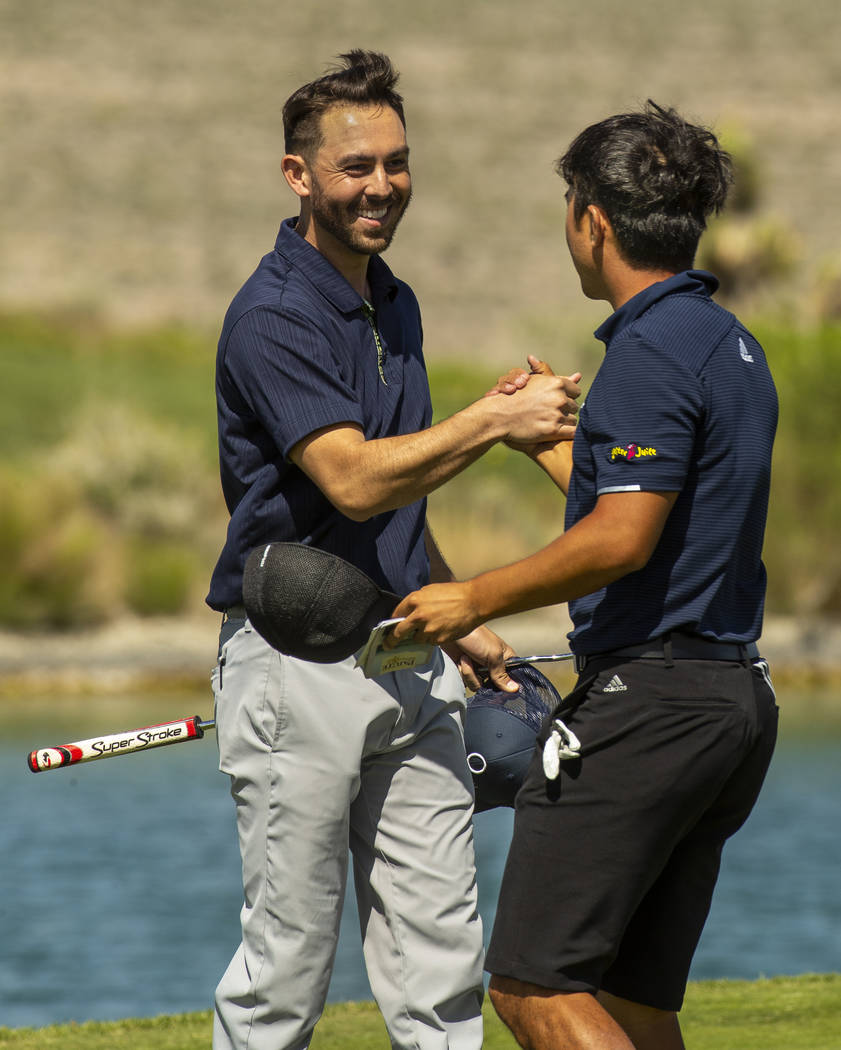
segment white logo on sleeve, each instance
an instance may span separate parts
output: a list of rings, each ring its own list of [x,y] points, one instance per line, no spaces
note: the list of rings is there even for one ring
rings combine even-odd
[[[739,352],[742,359],[743,360],[748,363],[754,363],[754,358],[750,353],[743,339],[740,336],[739,341]]]
[[[627,685],[623,682],[619,676],[615,674],[603,688],[603,693],[615,693],[625,691],[628,689]]]

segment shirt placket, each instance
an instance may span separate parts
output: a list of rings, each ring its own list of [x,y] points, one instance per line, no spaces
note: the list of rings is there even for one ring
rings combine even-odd
[[[371,329],[374,338],[377,354],[377,368],[380,379],[384,385],[388,385],[385,375],[384,368],[386,351],[379,334],[376,322],[376,312],[374,306],[366,300],[363,300],[363,313]]]

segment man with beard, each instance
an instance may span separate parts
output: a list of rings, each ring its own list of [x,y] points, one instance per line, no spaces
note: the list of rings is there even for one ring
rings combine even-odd
[[[214,1050],[274,1050],[306,1046],[325,1002],[337,941],[349,858],[352,852],[367,974],[395,1047],[478,1048],[482,1042],[482,933],[477,908],[471,820],[472,788],[461,733],[464,694],[458,668],[474,684],[477,665],[487,666],[498,685],[512,688],[502,662],[511,652],[496,635],[482,627],[420,667],[366,679],[351,658],[328,665],[280,655],[253,630],[242,605],[243,566],[251,549],[275,540],[306,543],[349,560],[385,589],[402,595],[428,582],[453,578],[426,525],[425,497],[499,441],[530,442],[572,437],[578,387],[570,378],[536,376],[524,390],[485,396],[434,427],[422,353],[419,309],[410,288],[394,277],[379,255],[387,248],[412,195],[404,114],[393,68],[385,55],[355,50],[341,57],[342,66],[298,90],[285,103],[283,174],[301,204],[299,218],[282,223],[274,251],[264,257],[227,312],[219,345],[216,381],[222,486],[232,519],[206,600],[224,615],[214,685],[220,768],[232,778],[243,870],[242,942],[217,989]]]

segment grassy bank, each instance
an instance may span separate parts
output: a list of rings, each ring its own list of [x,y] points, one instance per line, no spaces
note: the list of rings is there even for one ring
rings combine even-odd
[[[841,975],[808,975],[795,978],[775,978],[753,982],[725,981],[691,983],[681,1019],[687,1044],[696,1050],[839,1050],[838,1017],[841,1010]],[[208,1050],[212,1024],[210,1011],[154,1019],[52,1026],[41,1029],[0,1029],[0,1046],[23,1050],[117,1050],[124,1047],[133,1050]],[[329,1005],[311,1043],[313,1050],[387,1050],[389,1043],[379,1014],[373,1002]],[[484,1050],[511,1050],[517,1045],[486,1002],[484,1013],[486,1026]]]
[[[0,552],[5,568],[0,584],[0,625],[62,628],[102,623],[124,612],[142,615],[174,615],[199,606],[227,524],[217,478],[213,392],[214,334],[177,326],[119,332],[80,316],[50,319],[0,315]],[[835,417],[841,398],[841,326],[826,324],[809,330],[762,322],[754,327],[766,346],[780,391],[781,411],[765,557],[769,573],[769,613],[835,616],[841,613],[841,549],[835,541],[841,510],[841,446]],[[563,500],[545,476],[522,456],[496,446],[466,472],[430,496],[430,519],[454,570],[463,577],[524,555],[552,540],[563,528]],[[478,368],[465,358],[431,361],[430,380],[438,419],[478,397],[496,377],[496,367]],[[589,338],[567,353],[591,379],[599,361],[598,346]],[[540,351],[558,363],[546,336]]]

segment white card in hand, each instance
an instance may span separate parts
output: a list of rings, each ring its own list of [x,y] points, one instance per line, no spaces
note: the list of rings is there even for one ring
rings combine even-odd
[[[426,664],[431,660],[435,647],[431,644],[418,643],[411,640],[406,641],[391,649],[385,649],[384,639],[394,625],[400,622],[402,618],[383,620],[374,627],[365,645],[357,657],[356,665],[362,669],[364,675],[369,678],[396,671],[410,669]]]

